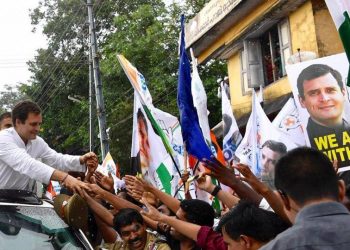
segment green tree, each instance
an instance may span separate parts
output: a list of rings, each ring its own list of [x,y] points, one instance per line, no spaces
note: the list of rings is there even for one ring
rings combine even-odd
[[[87,8],[83,1],[77,0],[67,0],[63,1],[49,0],[41,1],[38,7],[31,11],[31,15],[32,23],[35,28],[38,24],[43,26],[43,32],[47,37],[48,41],[48,45],[47,49],[39,49],[37,55],[33,61],[29,62],[30,69],[33,74],[32,85],[26,89],[26,93],[42,107],[44,115],[43,131],[42,135],[53,147],[64,151],[75,151],[88,148],[88,139],[88,41]],[[99,37],[99,41],[102,45],[106,35],[114,29],[111,24],[114,17],[114,13],[115,5],[114,1],[106,0],[98,3],[94,9],[96,16],[96,30]],[[82,97],[82,103],[75,103],[67,99],[69,95],[73,96],[78,95]]]
[[[16,86],[14,87],[9,85],[5,85],[4,88],[6,88],[2,91],[0,91],[0,114],[6,111],[11,111],[14,106],[19,102],[28,98],[24,93],[24,88],[27,86],[23,85]]]
[[[155,106],[178,117],[178,111],[176,99],[177,90],[178,58],[178,41],[180,26],[180,13],[188,13],[192,15],[208,1],[189,1],[184,5],[173,4],[166,6],[162,0],[146,0],[124,1],[101,0],[94,2],[94,8],[99,48],[102,81],[110,139],[110,148],[112,156],[120,163],[123,172],[128,172],[130,161],[130,155],[132,124],[133,96],[133,89],[115,57],[118,53],[123,54],[144,75],[153,98],[153,102]],[[44,0],[31,14],[33,26],[43,25],[45,34],[48,38],[48,48],[39,50],[37,56],[30,64],[30,69],[33,73],[32,85],[25,88],[25,93],[40,104],[44,111],[43,135],[53,147],[65,151],[71,151],[75,149],[87,148],[88,138],[88,34],[86,23],[87,13],[85,4],[79,0]],[[211,113],[210,117],[211,125],[215,124],[221,119],[220,102],[216,96],[217,90],[217,79],[226,75],[224,65],[220,62],[211,62],[200,66],[199,70],[208,95],[208,108]],[[84,98],[81,103],[74,103],[67,99],[68,95],[78,95]]]

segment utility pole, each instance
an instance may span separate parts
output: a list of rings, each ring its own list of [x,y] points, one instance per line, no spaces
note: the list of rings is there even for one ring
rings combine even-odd
[[[90,49],[91,47],[94,82],[95,84],[96,102],[98,119],[99,127],[102,158],[103,160],[109,151],[109,146],[107,134],[106,129],[107,129],[106,122],[106,118],[105,109],[102,91],[102,85],[99,68],[99,59],[97,55],[97,41],[95,31],[95,27],[93,15],[92,5],[92,0],[87,0],[88,15],[89,21],[89,31],[91,44]]]
[[[91,36],[89,36],[89,146],[90,152],[94,151],[94,110],[93,108],[95,103],[94,100],[95,91],[93,67],[92,53],[91,46]]]

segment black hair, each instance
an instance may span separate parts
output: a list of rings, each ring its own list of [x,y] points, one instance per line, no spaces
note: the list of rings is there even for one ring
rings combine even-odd
[[[287,148],[285,144],[284,143],[272,140],[267,140],[262,146],[263,149],[265,146],[272,150],[272,151],[277,152],[278,152],[283,155],[287,152]]]
[[[0,122],[7,118],[11,118],[11,112],[5,112],[1,114],[0,117]]]
[[[12,111],[12,119],[14,127],[16,124],[16,119],[18,119],[23,123],[25,123],[25,121],[28,117],[28,113],[41,114],[41,112],[42,112],[39,106],[35,103],[31,101],[27,100],[26,101],[18,102],[20,103],[16,104]]]
[[[300,147],[290,151],[281,158],[280,158],[275,167],[275,185],[277,189],[291,198],[300,206],[309,201],[325,198],[330,198],[334,200],[338,200],[338,178],[332,164],[326,155],[319,151],[318,150],[306,147]]]
[[[329,73],[333,74],[332,75],[336,80],[339,86],[342,91],[344,89],[344,85],[343,83],[341,74],[336,70],[327,65],[323,64],[312,64],[306,68],[302,70],[302,71],[299,75],[297,81],[297,86],[299,94],[299,95],[303,100],[304,98],[304,81],[308,81],[325,75]]]
[[[237,241],[241,235],[245,235],[250,237],[254,239],[259,242],[267,242],[273,239],[280,233],[287,229],[290,226],[284,221],[276,214],[272,212],[259,208],[256,204],[246,201],[240,201],[237,206],[236,206],[223,216],[220,221],[218,226],[217,231],[225,230],[226,234],[232,239]]]
[[[113,222],[115,231],[116,230],[120,235],[121,233],[121,228],[132,224],[134,222],[142,224],[144,224],[144,221],[142,216],[137,210],[130,208],[122,208],[124,209],[120,209],[118,213],[115,216]]]
[[[192,199],[190,200],[182,200],[180,204],[180,208],[185,212],[185,217],[188,222],[202,226],[207,226],[212,227],[214,223],[215,213],[215,212],[211,205],[210,206],[207,202],[197,199]]]

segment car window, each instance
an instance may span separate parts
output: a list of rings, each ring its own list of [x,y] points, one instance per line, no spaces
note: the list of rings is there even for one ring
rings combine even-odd
[[[54,210],[50,208],[30,206],[0,206],[0,240],[2,249],[27,249],[31,250],[48,249],[62,249],[67,250],[84,249],[80,242],[69,227],[62,219],[58,217]]]

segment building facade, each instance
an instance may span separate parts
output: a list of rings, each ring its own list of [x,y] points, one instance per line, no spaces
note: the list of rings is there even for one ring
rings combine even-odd
[[[267,115],[277,113],[290,96],[291,90],[285,70],[287,64],[297,60],[304,60],[314,57],[322,57],[344,52],[339,36],[324,0],[212,0],[192,19],[186,24],[186,44],[188,48],[192,48],[200,64],[213,59],[219,59],[227,61],[227,70],[229,81],[231,101],[235,116],[240,126],[244,126],[251,111],[251,97],[253,88],[259,90],[262,85],[264,100],[264,108]]]

